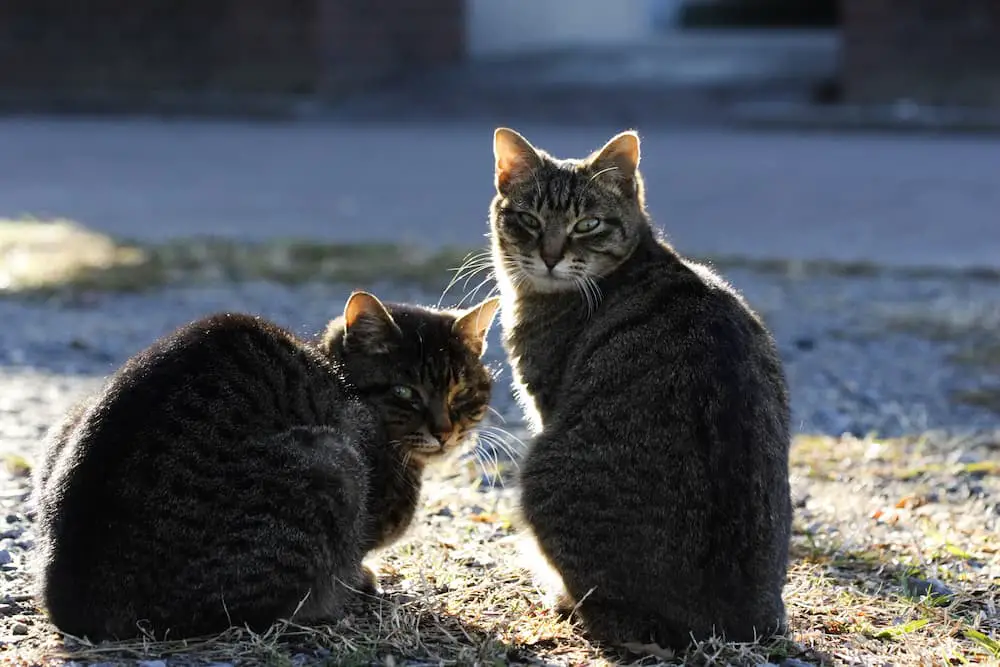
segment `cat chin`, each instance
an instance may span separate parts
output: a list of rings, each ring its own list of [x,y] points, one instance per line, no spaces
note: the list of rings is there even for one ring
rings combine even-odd
[[[450,460],[462,449],[462,445],[469,441],[466,437],[453,442],[455,443],[450,442],[443,447],[436,444],[432,447],[423,448],[412,447],[408,450],[410,455],[411,460],[421,465]]]
[[[524,290],[535,293],[550,294],[578,291],[579,287],[572,279],[566,278],[543,276],[526,274],[519,286]]]

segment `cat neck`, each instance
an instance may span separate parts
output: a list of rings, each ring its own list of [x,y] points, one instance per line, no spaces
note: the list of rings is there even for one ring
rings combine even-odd
[[[402,535],[411,522],[419,499],[422,481],[423,464],[411,458],[407,458],[399,447],[380,443],[367,451],[369,478],[369,490],[367,506],[369,543],[366,549],[383,548],[389,545]]]

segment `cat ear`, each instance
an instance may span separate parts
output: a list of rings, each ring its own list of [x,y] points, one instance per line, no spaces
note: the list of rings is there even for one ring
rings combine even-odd
[[[368,292],[356,291],[348,299],[344,309],[345,346],[372,354],[379,354],[388,352],[401,333],[398,327],[388,311],[378,298]]]
[[[467,311],[458,317],[453,326],[453,331],[461,337],[475,351],[477,355],[481,356],[485,350],[485,340],[496,313],[500,305],[500,297],[492,297]]]
[[[499,194],[506,194],[514,183],[528,178],[541,162],[538,154],[534,147],[522,136],[512,129],[501,127],[495,130],[494,137],[495,177],[495,186]]]
[[[627,180],[634,178],[640,159],[640,142],[637,132],[629,130],[618,134],[607,142],[603,148],[593,154],[589,159],[592,168],[596,173],[605,172],[611,177]]]

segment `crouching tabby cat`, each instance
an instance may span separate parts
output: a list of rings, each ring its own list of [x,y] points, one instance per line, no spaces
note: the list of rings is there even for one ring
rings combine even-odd
[[[503,301],[503,338],[515,372],[515,386],[536,430],[521,467],[522,512],[538,549],[562,580],[561,607],[574,608],[592,637],[616,644],[657,644],[678,649],[715,633],[740,642],[785,629],[783,594],[792,517],[788,476],[789,408],[784,372],[770,333],[737,293],[709,269],[680,257],[655,231],[646,212],[637,134],[623,132],[585,160],[556,160],[510,129],[495,132],[496,194],[491,207],[491,249]]]
[[[135,636],[142,627],[158,636],[181,637],[215,632],[234,625],[263,629],[282,617],[307,622],[336,618],[350,590],[375,586],[361,561],[368,550],[385,546],[403,534],[415,511],[424,464],[457,448],[486,414],[492,377],[479,360],[498,302],[490,299],[465,312],[441,311],[403,304],[383,304],[373,295],[357,291],[317,343],[304,342],[269,321],[241,314],[219,314],[194,322],[166,336],[128,361],[96,396],[71,411],[64,423],[52,430],[35,484],[39,529],[38,597],[59,630],[94,640]]]

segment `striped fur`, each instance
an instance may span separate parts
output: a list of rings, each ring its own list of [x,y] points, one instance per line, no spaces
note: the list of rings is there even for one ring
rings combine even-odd
[[[37,569],[40,601],[60,630],[94,640],[135,636],[142,628],[158,636],[182,637],[216,632],[237,624],[260,630],[296,612],[300,622],[336,619],[350,590],[373,585],[360,563],[365,553],[398,539],[414,516],[424,464],[458,446],[473,431],[490,398],[490,377],[478,358],[483,345],[479,330],[463,331],[455,324],[465,314],[390,303],[382,309],[395,328],[383,351],[373,355],[362,343],[369,333],[362,324],[349,336],[350,322],[339,317],[317,344],[300,340],[275,324],[244,314],[217,314],[180,328],[133,357],[111,378],[100,393],[77,406],[51,431],[35,482],[39,543]],[[454,412],[452,427],[434,450],[420,439],[442,408]],[[426,395],[426,402],[390,407],[385,397],[401,382]],[[459,377],[469,388],[462,403],[446,404]],[[492,318],[496,303],[485,303],[477,312]]]
[[[536,432],[521,467],[521,504],[527,532],[562,583],[561,605],[575,610],[592,637],[614,644],[652,643],[678,648],[718,632],[733,640],[751,640],[786,627],[782,592],[787,566],[791,516],[788,476],[789,408],[784,371],[770,333],[737,293],[711,270],[680,257],[652,228],[645,206],[637,134],[623,132],[586,160],[556,160],[511,130],[499,129],[495,138],[497,193],[491,205],[492,251],[503,302],[504,343],[514,366],[515,388]]]

